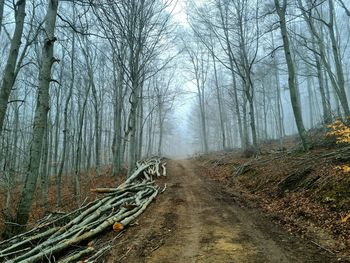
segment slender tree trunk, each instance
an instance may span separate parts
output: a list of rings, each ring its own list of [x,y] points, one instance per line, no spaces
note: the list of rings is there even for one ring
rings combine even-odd
[[[284,148],[283,147],[283,138],[285,135],[284,121],[284,117],[281,94],[280,78],[278,66],[278,62],[276,56],[274,56],[273,62],[274,68],[274,72],[276,92],[276,108],[278,123],[278,136],[280,145],[280,149]],[[271,34],[272,42],[273,47],[275,47],[273,34]]]
[[[341,5],[345,11],[347,16],[349,16],[350,18],[350,7],[346,6],[344,2],[344,0],[338,0]]]
[[[76,153],[74,175],[74,192],[76,199],[76,201],[78,205],[80,204],[81,192],[80,181],[81,163],[82,143],[82,134],[85,116],[86,107],[90,91],[91,86],[93,86],[89,82],[87,91],[85,96],[86,96],[83,102],[82,108],[80,113],[78,125],[77,144]]]
[[[60,108],[61,102],[60,98],[61,94],[61,87],[64,87],[63,86],[63,77],[64,65],[64,61],[63,59],[61,63],[60,78],[59,82],[60,84],[60,88],[57,90],[56,95],[56,100],[55,129],[54,151],[53,155],[54,167],[55,167],[54,172],[55,176],[58,174],[59,168],[58,152],[59,146],[59,140],[60,136],[59,132],[60,128]],[[65,51],[62,52],[65,54]]]
[[[212,52],[212,57],[214,70],[214,74],[216,91],[216,95],[218,103],[219,113],[220,124],[222,140],[222,146],[224,150],[226,147],[226,138],[224,121],[222,105],[222,101],[220,91],[218,77],[217,73],[216,62],[214,54]]]
[[[91,143],[89,143],[87,147],[87,153],[86,168],[89,169],[92,167],[93,149],[93,144]],[[93,121],[93,116],[89,115],[89,117],[86,123],[86,126],[88,126],[89,133],[88,136],[90,142],[92,142],[94,139],[94,134],[92,125]]]
[[[143,80],[142,83],[140,91],[139,107],[138,122],[138,126],[139,134],[138,139],[137,156],[136,158],[137,160],[142,158],[143,139],[143,120],[144,116],[143,97]]]
[[[237,85],[235,74],[232,69],[231,71],[233,87],[234,102],[235,112],[237,117],[239,136],[240,134],[240,139],[243,150],[245,150],[247,146],[246,144],[245,137],[243,129],[242,116],[240,109],[238,96]]]
[[[25,10],[26,0],[18,0],[15,6],[15,27],[14,34],[11,40],[11,42],[9,54],[4,71],[4,73],[1,87],[0,88],[0,135],[1,135],[4,123],[6,113],[8,104],[8,100],[10,96],[12,88],[15,82],[16,74],[15,75],[16,69],[16,64],[21,43],[22,36],[25,17]],[[2,13],[0,15],[1,19],[2,19]],[[2,0],[2,5],[4,1]],[[1,28],[1,22],[0,25]]]
[[[100,122],[98,106],[98,102],[97,95],[96,87],[94,81],[94,79],[93,78],[89,80],[91,81],[92,92],[94,100],[94,106],[95,126],[95,146],[96,172],[96,176],[99,177],[101,172],[100,173],[101,165],[100,151],[101,141],[101,137],[99,124]]]
[[[11,206],[12,195],[11,194],[12,188],[15,181],[16,172],[17,166],[17,162],[18,158],[16,153],[12,153],[11,157],[10,158],[10,165],[9,176],[7,182],[7,191],[5,209],[5,213],[10,216],[9,210]],[[12,135],[13,139],[13,148],[16,149],[18,148],[19,127],[19,106],[15,105],[14,108],[13,128],[13,132],[14,131]],[[1,154],[1,149],[0,151],[0,156]]]
[[[51,78],[51,69],[52,65],[55,61],[53,57],[54,43],[56,39],[54,35],[56,20],[58,5],[58,0],[50,0],[48,6],[45,23],[45,33],[46,33],[42,51],[42,59],[39,72],[39,82],[37,104],[35,112],[33,131],[33,138],[30,147],[29,159],[24,186],[18,203],[16,215],[16,221],[20,226],[17,230],[23,230],[28,220],[30,210],[36,186],[37,177],[39,173],[40,162],[42,154],[42,148],[43,140],[47,126],[47,114],[49,110],[49,103],[50,99],[49,94],[49,89]]]
[[[150,156],[152,153],[152,137],[153,131],[152,133],[153,119],[153,113],[151,113],[149,117],[148,126],[148,130],[147,137],[148,135],[147,152],[147,156]],[[151,108],[151,103],[149,100],[149,108]]]
[[[278,135],[280,143],[280,149],[284,148],[283,147],[283,138],[285,135],[284,123],[283,114],[283,108],[281,100],[281,91],[279,75],[277,64],[277,61],[275,61],[275,70],[274,68],[276,87],[276,107],[277,111],[278,127]]]
[[[314,15],[312,11],[315,7],[309,1],[307,7],[310,11],[310,13],[306,12],[302,4],[301,0],[298,0],[299,7],[303,10],[303,17],[308,26],[309,30],[313,37],[314,43],[313,48],[318,47],[318,50],[314,52],[319,58],[328,74],[329,78],[341,104],[345,115],[350,115],[350,111],[345,90],[345,82],[342,64],[337,42],[334,30],[334,6],[332,0],[329,1],[329,23],[325,23],[328,29],[331,41],[333,57],[334,57],[336,73],[333,72],[333,65],[331,65],[329,57],[329,50],[325,46],[325,39],[323,30],[322,26],[319,32],[318,31],[313,18],[310,16]],[[323,19],[322,17],[319,19]]]
[[[244,96],[243,101],[243,108],[242,112],[243,118],[243,142],[244,146],[243,149],[247,149],[249,145],[249,138],[248,129],[247,112],[247,100],[246,96]]]
[[[258,145],[257,140],[257,134],[255,120],[254,104],[253,89],[252,83],[248,84],[246,84],[250,86],[250,88],[247,88],[249,91],[247,95],[247,98],[249,106],[250,125],[251,129],[252,137],[252,141],[254,149],[257,150]]]
[[[68,142],[68,134],[69,136],[68,129],[68,116],[69,106],[73,92],[73,90],[75,79],[74,65],[75,55],[75,34],[73,31],[72,36],[71,59],[71,63],[70,67],[71,73],[71,77],[69,89],[68,94],[65,101],[65,105],[63,113],[63,144],[61,160],[59,164],[59,167],[56,179],[56,203],[57,207],[61,207],[61,186],[62,176],[66,160],[66,156],[69,151],[67,146]]]
[[[280,27],[283,43],[285,58],[287,63],[288,71],[288,82],[292,106],[296,124],[297,126],[298,132],[305,150],[308,149],[308,142],[306,130],[305,130],[302,117],[301,108],[299,101],[298,94],[298,90],[296,80],[295,67],[290,48],[288,33],[286,23],[286,13],[287,1],[283,0],[283,5],[281,6],[279,0],[274,0],[276,8],[280,21]]]
[[[208,148],[207,131],[206,122],[205,109],[205,105],[204,96],[201,86],[198,86],[198,95],[200,110],[200,115],[201,127],[203,138],[203,149],[205,153],[208,153]],[[199,80],[197,80],[197,85],[201,85],[199,82]]]
[[[41,166],[40,176],[41,186],[41,203],[45,210],[45,212],[48,211],[48,161],[49,141],[49,135],[48,126],[45,131],[45,134],[43,140],[44,140],[43,144]]]
[[[317,55],[315,55],[316,65],[318,82],[320,91],[322,104],[323,114],[323,121],[326,125],[327,124],[331,123],[332,119],[331,111],[329,101],[327,98],[327,95],[325,89],[325,83],[322,70],[321,63]]]
[[[122,119],[122,112],[123,96],[122,98],[123,90],[123,84],[124,74],[122,70],[119,70],[119,71],[116,78],[115,74],[116,76],[116,68],[114,64],[114,82],[115,88],[114,92],[115,96],[114,107],[114,126],[113,147],[112,145],[113,151],[113,169],[112,173],[114,176],[118,174],[120,172],[121,168],[121,159],[122,161],[121,150],[122,145],[121,136],[121,131],[122,127],[121,123]]]
[[[335,25],[335,21],[334,16],[335,16],[334,5],[333,0],[328,0],[329,10],[329,14],[330,20],[327,26],[329,30],[329,35],[331,40],[333,56],[334,57],[337,79],[338,83],[339,95],[339,99],[341,104],[344,111],[345,116],[350,116],[350,110],[345,89],[345,83],[344,72],[341,58],[341,54],[340,54],[336,37],[334,29]]]
[[[128,175],[131,175],[134,169],[136,161],[135,159],[136,155],[137,131],[136,132],[137,117],[136,119],[138,104],[138,96],[139,90],[137,78],[135,78],[136,81],[133,82],[133,86],[130,97],[130,101],[131,107],[129,116],[128,127],[128,138],[129,142],[128,149]]]
[[[5,0],[0,0],[0,33],[1,35],[2,26],[3,18],[4,4]]]
[[[309,124],[311,129],[314,125],[314,116],[315,114],[313,102],[314,101],[313,97],[312,84],[312,80],[310,76],[307,76],[307,87],[308,95],[309,113]]]
[[[82,51],[84,55],[88,73],[89,79],[89,87],[91,87],[92,95],[93,99],[94,115],[94,121],[95,143],[95,159],[96,161],[95,166],[96,176],[99,177],[100,175],[101,158],[100,155],[101,140],[100,127],[99,105],[97,91],[95,83],[93,68],[93,63],[91,59],[90,60],[91,54],[89,46],[90,44],[87,40],[85,43],[86,49],[82,48]]]
[[[158,156],[161,156],[162,154],[163,134],[163,104],[160,93],[157,97],[158,103],[158,112],[159,130],[159,135],[158,146],[158,150],[157,152]]]
[[[266,102],[266,97],[265,86],[263,82],[262,86],[262,90],[263,90],[262,94],[263,100],[262,98],[263,104],[263,121],[264,129],[263,127],[264,140],[267,140],[268,136],[267,127],[267,121],[268,115],[267,117],[268,112]],[[257,119],[259,119],[258,117],[257,115]],[[258,112],[258,111],[259,110],[255,111]],[[258,121],[257,122],[258,124]],[[259,128],[258,129],[259,131]]]
[[[243,150],[245,150],[246,146],[244,136],[241,113],[239,106],[238,94],[237,89],[236,78],[234,70],[233,53],[231,45],[231,43],[229,35],[227,22],[227,17],[224,16],[224,12],[222,7],[220,3],[219,7],[221,23],[222,27],[224,28],[225,42],[227,48],[227,52],[229,60],[231,76],[232,77],[234,101],[236,114],[237,116],[238,127],[241,143]]]

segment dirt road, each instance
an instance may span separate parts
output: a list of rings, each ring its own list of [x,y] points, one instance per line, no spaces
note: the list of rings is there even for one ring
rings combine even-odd
[[[185,161],[169,162],[169,176],[159,183],[167,183],[167,189],[148,209],[139,219],[137,223],[126,231],[122,238],[116,241],[116,245],[104,262],[157,262],[161,263],[174,262],[261,262],[328,262],[332,261],[324,251],[307,241],[298,239],[270,221],[256,209],[247,207],[237,196],[228,193],[218,184],[199,174],[194,163],[185,159]]]

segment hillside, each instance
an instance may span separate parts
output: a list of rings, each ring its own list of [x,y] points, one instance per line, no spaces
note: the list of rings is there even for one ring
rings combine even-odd
[[[319,146],[307,152],[298,151],[291,142],[289,148],[279,152],[275,143],[262,146],[262,154],[256,157],[245,158],[241,152],[224,152],[201,156],[196,158],[203,174],[225,186],[228,191],[234,193],[240,199],[246,200],[253,207],[261,209],[270,218],[295,235],[307,239],[324,250],[336,255],[349,257],[350,245],[350,174],[338,168],[340,166],[349,162],[350,158],[350,147],[337,147],[332,143],[326,146]]]

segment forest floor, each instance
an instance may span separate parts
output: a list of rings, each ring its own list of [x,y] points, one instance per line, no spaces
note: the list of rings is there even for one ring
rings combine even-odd
[[[168,176],[156,179],[161,188],[166,183],[167,188],[134,223],[119,235],[112,231],[107,231],[103,236],[95,237],[96,248],[109,242],[114,247],[102,258],[100,262],[214,262],[350,262],[350,174],[334,168],[350,162],[350,148],[340,148],[331,143],[327,146],[319,146],[307,152],[298,151],[294,139],[285,142],[285,149],[279,152],[277,143],[263,145],[259,157],[245,156],[240,151],[218,152],[185,160],[168,160]],[[82,201],[86,202],[96,199],[97,195],[88,191],[92,187],[112,187],[119,184],[126,176],[111,177],[111,170],[107,166],[100,177],[96,177],[93,169],[82,177]],[[56,189],[54,180],[50,180],[49,195],[49,212],[54,213],[67,212],[75,208],[73,185],[69,176],[63,176],[62,207],[56,208],[55,203]],[[30,219],[30,226],[44,216],[45,210],[40,201],[40,190],[38,189]],[[14,189],[12,202],[16,203],[20,189]],[[4,204],[5,189],[0,195],[0,206]],[[5,222],[3,218],[0,222],[1,231]]]
[[[105,258],[105,262],[257,262],[347,262],[326,249],[311,239],[293,233],[276,222],[275,217],[266,212],[248,199],[239,191],[223,185],[224,181],[209,175],[210,171],[215,167],[218,175],[221,170],[213,165],[213,160],[206,156],[196,160],[169,161],[169,176],[161,179],[160,183],[167,183],[167,190],[158,197],[132,227],[128,229]],[[114,233],[109,233],[107,238],[111,238]]]

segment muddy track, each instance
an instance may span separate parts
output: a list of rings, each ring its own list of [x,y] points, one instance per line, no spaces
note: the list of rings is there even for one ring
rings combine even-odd
[[[169,162],[169,176],[161,181],[167,184],[167,190],[159,197],[139,219],[135,226],[129,228],[103,262],[160,262],[164,263],[171,262],[333,262],[332,258],[326,252],[307,241],[295,237],[270,221],[258,210],[246,206],[237,196],[227,193],[216,183],[202,176],[197,171],[195,164],[190,161]]]

